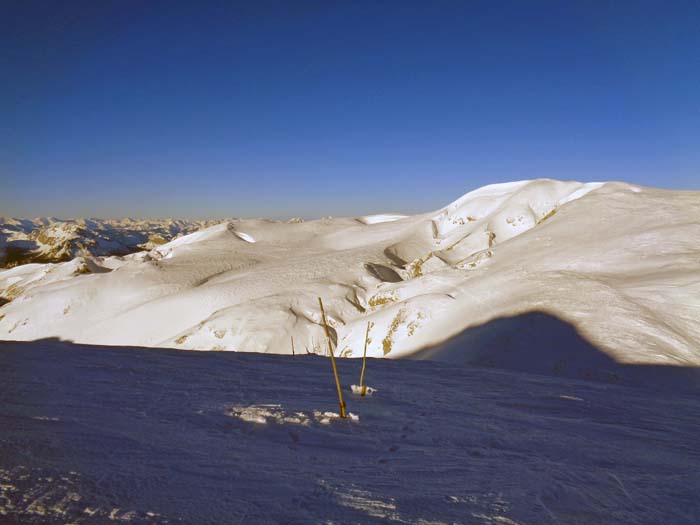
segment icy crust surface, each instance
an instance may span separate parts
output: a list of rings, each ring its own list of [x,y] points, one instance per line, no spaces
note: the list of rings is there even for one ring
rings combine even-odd
[[[88,347],[43,341],[27,343],[0,341],[0,523],[252,523],[380,523],[500,525],[562,524],[697,525],[700,516],[699,401],[697,392],[670,392],[423,361],[373,359],[367,366],[367,381],[378,389],[372,396],[347,396],[348,411],[358,417],[341,421],[329,360],[316,356],[273,356],[217,352],[210,353],[138,348]],[[338,360],[343,387],[358,381],[361,363],[357,360]]]
[[[342,357],[361,357],[366,329],[370,324],[369,356],[394,358],[412,356],[489,364],[512,362],[502,356],[454,350],[440,345],[468,329],[538,311],[570,325],[582,336],[616,362],[679,365],[700,365],[700,243],[700,193],[665,191],[619,183],[588,183],[536,180],[492,185],[472,191],[439,211],[413,216],[391,214],[306,221],[230,220],[161,244],[147,252],[111,257],[79,257],[67,263],[18,266],[0,273],[0,340],[28,340],[53,337],[84,343],[289,354],[328,353],[317,297],[323,297],[336,354]],[[478,343],[510,356],[517,348],[517,330],[509,329],[513,337],[483,336]]]

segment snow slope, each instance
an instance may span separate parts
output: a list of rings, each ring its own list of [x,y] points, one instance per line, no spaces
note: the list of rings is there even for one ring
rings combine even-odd
[[[406,523],[417,524],[544,525],[574,524],[695,525],[700,521],[700,448],[696,439],[700,431],[698,392],[612,385],[426,361],[370,360],[365,377],[378,391],[366,398],[352,397],[347,388],[359,378],[359,360],[339,360],[339,370],[349,410],[359,417],[353,421],[339,421],[329,359],[314,356],[276,356],[134,348],[88,347],[49,341],[0,343],[0,523],[160,523],[341,524]]]
[[[520,317],[517,326],[495,322],[539,311],[567,323],[614,362],[687,366],[700,364],[700,192],[667,191],[616,183],[601,184],[538,180],[492,185],[473,191],[438,211],[414,216],[386,215],[284,223],[264,220],[233,220],[184,236],[146,252],[122,258],[103,257],[53,265],[33,265],[0,271],[0,296],[11,301],[0,308],[0,339],[21,340],[56,337],[83,343],[252,352],[292,353],[292,339],[297,352],[326,353],[317,297],[323,298],[339,356],[361,356],[367,323],[371,323],[369,355],[375,357],[426,357],[499,366],[524,366],[531,360],[518,349],[518,334],[527,331],[528,316]],[[483,327],[479,341],[491,347],[489,354],[450,348],[450,339],[474,327]],[[539,363],[539,373],[566,371],[571,356]]]

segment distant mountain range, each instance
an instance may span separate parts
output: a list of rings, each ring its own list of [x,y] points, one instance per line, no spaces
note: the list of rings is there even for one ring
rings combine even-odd
[[[109,220],[101,219],[71,219],[65,220],[54,218],[21,219],[0,217],[0,268],[7,268],[28,263],[52,263],[68,261],[80,256],[100,256],[123,255],[143,250],[150,250],[175,238],[223,222],[220,220],[205,220],[195,221],[175,219],[148,220],[124,219]]]

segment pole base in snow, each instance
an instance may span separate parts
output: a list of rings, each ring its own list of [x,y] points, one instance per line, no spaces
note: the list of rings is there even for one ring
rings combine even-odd
[[[351,392],[356,395],[363,396],[370,396],[378,390],[371,387],[364,385],[360,386],[356,385],[351,385]]]

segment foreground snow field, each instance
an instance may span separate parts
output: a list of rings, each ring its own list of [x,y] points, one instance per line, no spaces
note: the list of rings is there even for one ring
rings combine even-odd
[[[325,353],[326,347],[317,299],[323,296],[338,354],[345,357],[361,356],[367,324],[371,322],[369,356],[394,358],[417,355],[430,348],[430,357],[489,364],[494,356],[471,352],[453,352],[442,344],[466,329],[533,312],[544,312],[573,326],[584,338],[616,362],[683,366],[700,365],[700,192],[665,191],[619,183],[602,184],[537,180],[494,185],[472,191],[439,211],[409,217],[393,214],[287,223],[263,220],[233,220],[181,237],[149,251],[123,257],[79,258],[63,264],[25,265],[0,272],[0,297],[9,302],[0,308],[0,340],[27,340],[56,337],[81,343],[276,353],[292,353],[292,340],[297,352]],[[553,356],[548,371],[569,368],[569,356]],[[501,352],[504,344],[488,344]],[[435,352],[436,344],[447,351]]]
[[[378,391],[368,398],[353,397],[348,388],[359,379],[359,360],[338,360],[349,410],[359,419],[346,422],[324,412],[338,412],[329,359],[317,356],[273,356],[219,352],[208,353],[138,348],[92,347],[47,340],[28,343],[0,341],[0,523],[264,523],[585,524],[696,524],[700,522],[700,399],[696,386],[674,380],[678,367],[659,367],[651,377],[668,377],[667,388],[658,389],[653,380],[639,387],[426,361],[376,359],[368,363],[367,382]]]

